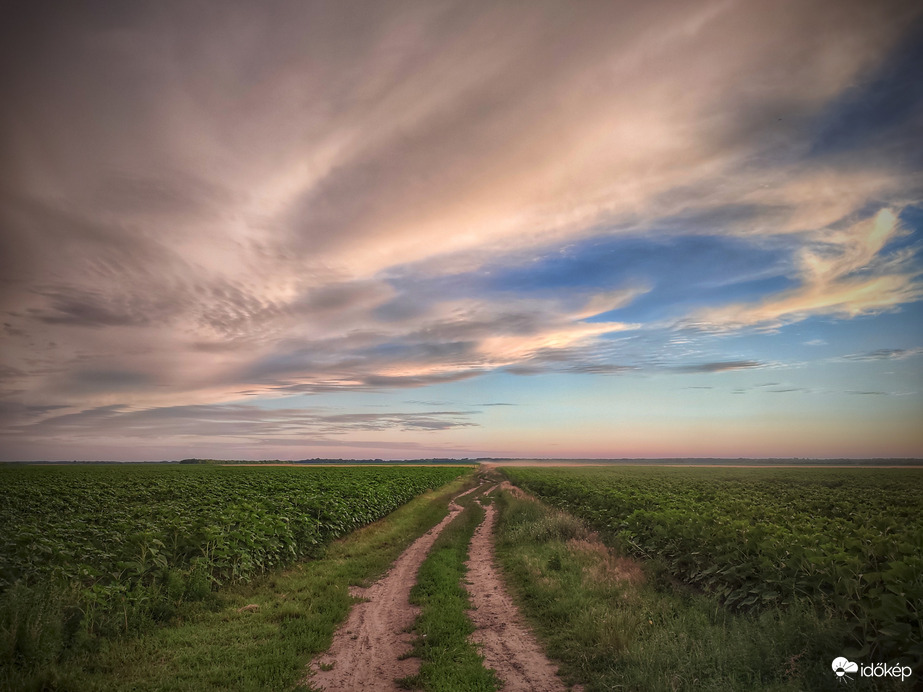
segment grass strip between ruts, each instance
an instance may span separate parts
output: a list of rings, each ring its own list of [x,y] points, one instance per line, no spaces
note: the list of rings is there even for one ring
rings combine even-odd
[[[221,589],[213,609],[193,609],[171,624],[135,638],[111,642],[95,654],[49,668],[29,681],[10,681],[10,689],[61,690],[175,690],[180,691],[309,689],[302,684],[310,658],[329,648],[334,630],[346,617],[355,599],[348,592],[349,585],[366,585],[382,574],[406,547],[446,516],[448,500],[472,477],[468,474],[441,489],[420,495],[386,517],[329,545],[323,556],[248,584]]]
[[[417,635],[411,655],[422,659],[419,673],[402,680],[402,685],[408,689],[421,689],[430,692],[494,692],[500,685],[493,671],[484,667],[483,658],[469,638],[475,628],[467,614],[470,604],[467,592],[462,583],[467,571],[465,565],[471,540],[475,530],[484,518],[484,510],[469,496],[459,501],[467,507],[442,532],[419,570],[417,582],[411,592],[411,602],[422,607],[414,628]]]

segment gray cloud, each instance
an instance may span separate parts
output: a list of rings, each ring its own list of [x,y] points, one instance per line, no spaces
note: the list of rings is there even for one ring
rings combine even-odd
[[[15,379],[20,378],[26,375],[24,371],[10,366],[0,365],[0,381],[10,379]]]
[[[595,347],[579,348],[538,349],[527,359],[504,368],[506,372],[519,375],[536,375],[548,373],[565,373],[595,375],[615,375],[638,371],[643,368],[638,365],[628,365],[609,362],[609,358],[619,354],[600,353]]]
[[[174,312],[169,301],[159,300],[156,296],[140,295],[114,295],[101,292],[62,287],[45,291],[41,294],[48,299],[48,307],[41,310],[34,309],[29,311],[39,320],[48,324],[56,324],[94,327],[143,326],[162,322]]]
[[[548,372],[549,368],[533,365],[512,365],[504,368],[505,372],[516,375],[529,376],[544,374]]]
[[[368,386],[374,388],[416,387],[434,384],[453,382],[478,376],[483,372],[475,370],[466,372],[455,372],[447,374],[395,376],[385,375],[371,375],[363,378],[363,383]]]
[[[749,360],[738,360],[734,361],[723,361],[703,363],[681,366],[675,366],[670,369],[678,372],[687,373],[716,373],[736,370],[751,369],[765,367],[765,363]]]
[[[92,203],[112,214],[132,218],[161,218],[171,221],[178,218],[196,220],[219,214],[221,209],[238,201],[231,192],[208,180],[194,177],[178,170],[158,177],[145,176],[138,173],[117,175],[101,182]]]
[[[586,374],[619,374],[638,370],[639,368],[635,366],[620,365],[601,363],[584,363],[571,366],[565,369],[565,372],[581,373]]]
[[[348,440],[326,437],[317,437],[296,440],[284,439],[263,439],[258,441],[259,445],[264,447],[283,448],[289,447],[304,448],[322,447],[327,448],[346,448],[369,449],[391,452],[419,453],[424,451],[431,456],[435,447],[411,440],[396,442],[389,441],[356,439],[352,438]],[[448,446],[437,446],[436,448],[447,457],[452,456],[459,457],[464,448]]]
[[[892,360],[898,360],[916,356],[923,354],[923,348],[900,349],[877,349],[869,352],[853,354],[842,356],[843,359],[857,361]]]
[[[429,406],[438,406],[443,407],[452,404],[448,401],[420,400],[408,400],[403,403],[411,404],[415,404]],[[473,405],[479,408],[483,407],[506,406],[516,406],[516,404],[505,402],[488,402],[484,403],[478,403]]]
[[[414,430],[418,429],[433,430],[443,430],[458,427],[468,427],[476,425],[465,420],[472,412],[456,411],[432,411],[424,415],[418,414],[397,413],[393,414],[379,413],[371,413],[334,414],[322,416],[324,424],[332,426],[335,430],[337,425],[343,425],[350,430],[372,430],[377,431],[392,427],[404,430]]]
[[[311,290],[293,305],[293,309],[315,317],[320,314],[337,313],[359,309],[375,308],[389,298],[393,291],[387,283],[372,281],[354,281],[329,284]]]
[[[267,323],[284,315],[288,309],[286,305],[264,298],[256,291],[229,281],[222,281],[202,288],[196,305],[194,318],[197,322],[226,343],[241,337],[251,337],[262,332]]]
[[[77,412],[49,416],[39,421],[14,425],[12,438],[68,437],[105,439],[114,436],[144,439],[217,436],[255,441],[261,439],[302,441],[302,437],[340,435],[357,432],[431,430],[436,431],[478,425],[470,419],[476,413],[471,411],[432,411],[424,413],[386,412],[338,414],[309,409],[268,409],[255,406],[238,404],[234,405],[189,405],[135,410],[123,405],[110,405]],[[49,407],[44,413],[53,412],[54,407]]]
[[[77,392],[81,394],[96,392],[108,392],[131,391],[147,388],[155,384],[154,380],[146,373],[123,370],[91,369],[93,370],[81,370],[73,372],[68,383],[62,384],[62,390],[66,392]]]

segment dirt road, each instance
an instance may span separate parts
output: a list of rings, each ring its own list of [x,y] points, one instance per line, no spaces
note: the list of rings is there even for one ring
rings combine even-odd
[[[336,634],[330,650],[312,662],[306,682],[315,688],[329,692],[370,690],[386,692],[398,692],[395,680],[416,673],[420,662],[413,658],[400,659],[410,650],[413,635],[408,632],[417,617],[418,609],[409,603],[409,596],[420,566],[442,530],[463,509],[453,500],[447,517],[408,548],[395,562],[387,574],[367,589],[354,589],[353,594],[367,600],[354,605],[347,621]],[[494,508],[488,504],[485,519],[474,533],[469,554],[467,585],[473,609],[470,616],[477,629],[472,639],[480,645],[486,667],[493,668],[504,683],[503,692],[563,692],[567,689],[556,675],[554,666],[545,657],[534,638],[524,625],[494,566],[493,540]],[[477,490],[473,488],[455,499]]]
[[[363,690],[398,691],[395,679],[415,674],[419,662],[413,659],[398,660],[410,650],[413,636],[408,631],[417,617],[418,609],[409,603],[409,595],[419,569],[431,547],[443,529],[463,509],[454,501],[478,488],[473,488],[455,497],[450,504],[449,513],[442,521],[414,542],[394,563],[386,575],[366,589],[353,588],[353,595],[368,600],[356,604],[352,609],[346,623],[335,634],[331,648],[323,655],[312,662],[310,668],[312,672],[307,681],[311,686],[331,692],[337,690],[352,692]]]

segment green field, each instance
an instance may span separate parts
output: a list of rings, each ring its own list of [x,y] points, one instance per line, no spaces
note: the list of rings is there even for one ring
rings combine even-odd
[[[923,657],[923,474],[917,470],[873,469],[713,469],[620,467],[616,468],[507,468],[503,471],[516,484],[545,501],[583,519],[617,549],[651,562],[695,591],[712,595],[734,612],[755,612],[808,607],[837,626],[842,636],[843,653],[867,660],[899,660],[919,666]]]
[[[497,493],[497,555],[510,589],[566,681],[588,690],[796,690],[836,688],[830,662],[835,656],[919,667],[923,656],[923,471],[906,469],[619,467],[505,467],[502,472],[543,504],[514,490]],[[349,587],[371,583],[415,539],[445,516],[449,496],[473,481],[472,468],[444,466],[258,467],[192,464],[0,466],[0,689],[110,690],[298,689],[308,659],[326,650],[353,602]],[[403,684],[429,690],[491,689],[497,684],[469,640],[464,563],[469,538],[482,512],[472,505],[438,539],[418,576],[413,598],[423,609],[414,630],[421,671]],[[901,681],[864,682],[857,689],[901,690]]]
[[[245,582],[255,576],[318,554],[326,543],[378,519],[425,491],[439,487],[463,473],[460,467],[378,467],[326,468],[80,465],[76,466],[0,466],[0,627],[3,664],[22,667],[39,666],[78,651],[97,648],[99,640],[141,631],[182,613],[189,603],[208,599],[218,586]]]

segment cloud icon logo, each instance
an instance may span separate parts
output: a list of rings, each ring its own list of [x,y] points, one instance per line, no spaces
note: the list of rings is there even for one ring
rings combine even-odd
[[[854,673],[858,672],[858,664],[850,661],[844,657],[838,657],[833,660],[832,665],[832,669],[839,678],[845,677],[847,673]]]

